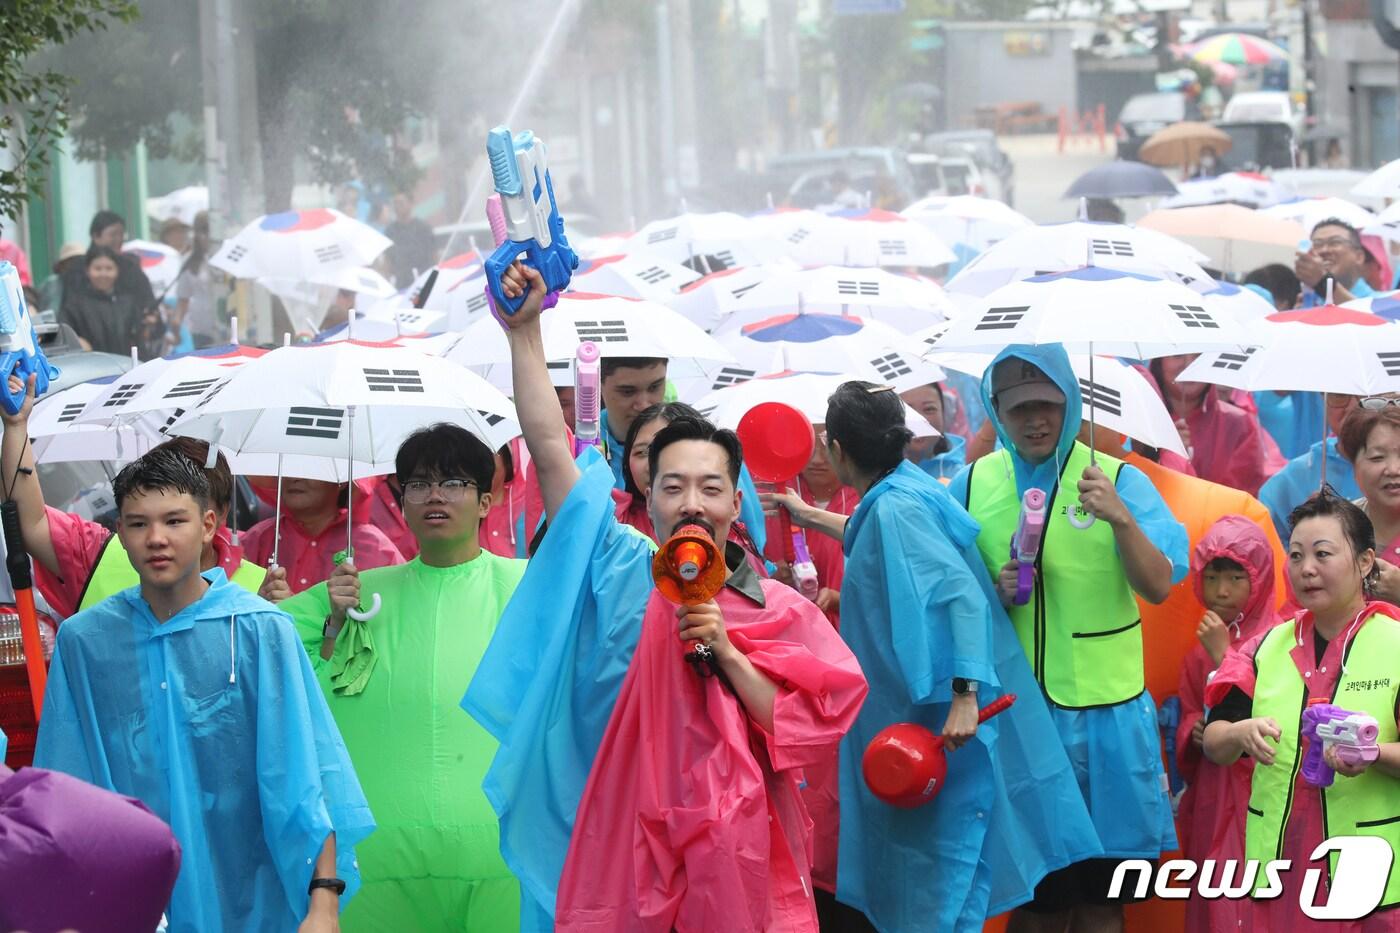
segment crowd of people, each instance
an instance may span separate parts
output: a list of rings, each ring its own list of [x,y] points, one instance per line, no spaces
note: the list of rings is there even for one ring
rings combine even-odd
[[[543,280],[519,264],[505,276],[506,294],[526,300],[505,325],[521,436],[498,450],[452,424],[420,429],[399,447],[392,475],[348,485],[304,479],[252,480],[258,497],[282,511],[237,536],[227,527],[234,478],[201,441],[172,439],[124,467],[116,479],[117,531],[46,506],[27,431],[34,395],[4,421],[0,475],[58,628],[34,763],[138,800],[168,824],[181,854],[179,871],[152,898],[171,930],[968,931],[1008,911],[1010,931],[1118,931],[1139,894],[1111,883],[1123,859],[1292,859],[1283,896],[1188,900],[1189,931],[1301,929],[1302,871],[1328,835],[1367,835],[1400,845],[1400,422],[1400,397],[1241,392],[1181,379],[1193,355],[1161,357],[1139,368],[1176,421],[1188,458],[1086,427],[1079,381],[1060,346],[1009,346],[980,378],[906,388],[850,380],[830,397],[808,464],[788,488],[757,487],[737,436],[668,396],[667,358],[604,357],[600,443],[574,457],[571,390],[552,385],[540,329]],[[196,218],[169,315],[122,247],[122,218],[100,213],[87,251],[66,248],[43,292],[92,349],[160,355],[186,335],[195,347],[218,340],[207,220]],[[1350,225],[1327,219],[1294,265],[1257,269],[1245,282],[1281,310],[1370,294],[1379,264]],[[947,778],[922,806],[894,807],[870,788],[864,757],[893,723],[915,723],[943,741]],[[1303,781],[1300,711],[1319,700],[1376,718],[1380,756],[1368,764],[1324,753],[1336,783],[1319,789]],[[654,583],[655,554],[681,528],[698,525],[717,544],[724,584],[709,600],[677,606]],[[1047,520],[1028,576],[1011,548],[1027,492],[1044,494]],[[780,509],[807,540],[818,582],[805,596],[783,546]],[[1337,930],[1400,930],[1400,871],[1392,872],[1375,912]],[[1156,698],[1180,701],[1167,774]],[[406,248],[422,249],[407,199],[394,205]],[[939,433],[916,440],[906,424],[910,408]],[[983,722],[978,712],[1003,697],[1011,706]]]

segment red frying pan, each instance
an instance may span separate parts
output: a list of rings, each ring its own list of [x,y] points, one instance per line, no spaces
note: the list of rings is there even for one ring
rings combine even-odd
[[[777,402],[764,402],[750,409],[739,422],[737,432],[743,447],[744,461],[754,479],[771,485],[780,493],[806,467],[812,454],[814,439],[813,427],[807,416],[792,406]],[[782,537],[782,553],[789,564],[795,560],[789,511],[780,507],[779,515]]]

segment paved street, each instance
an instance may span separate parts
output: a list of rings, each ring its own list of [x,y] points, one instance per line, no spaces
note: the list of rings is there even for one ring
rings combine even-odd
[[[1097,141],[1077,140],[1062,153],[1057,152],[1057,137],[1053,134],[1001,136],[998,142],[1015,163],[1015,208],[1036,222],[1052,222],[1072,219],[1077,213],[1077,204],[1062,198],[1063,193],[1079,175],[1095,166],[1113,158],[1114,146],[1112,139],[1106,141],[1107,152],[1100,152]]]

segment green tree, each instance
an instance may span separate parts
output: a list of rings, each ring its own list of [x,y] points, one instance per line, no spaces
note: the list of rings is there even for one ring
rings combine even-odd
[[[11,0],[0,5],[0,147],[13,167],[0,168],[0,215],[18,216],[31,191],[38,190],[44,179],[51,146],[68,128],[68,96],[73,81],[59,71],[35,65],[34,58],[81,35],[106,29],[112,22],[132,20],[136,15],[136,5],[130,0]]]

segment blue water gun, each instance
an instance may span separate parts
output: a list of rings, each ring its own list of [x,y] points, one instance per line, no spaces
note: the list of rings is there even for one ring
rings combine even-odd
[[[540,273],[549,292],[556,293],[567,287],[579,259],[569,245],[555,199],[544,143],[527,130],[513,136],[508,127],[501,126],[489,131],[487,148],[495,189],[499,196],[505,237],[484,264],[490,296],[501,313],[512,314],[519,310],[526,296],[507,298],[501,286],[501,278],[514,262],[521,258]]]
[[[45,393],[51,381],[59,377],[59,370],[50,364],[39,346],[36,332],[27,307],[18,270],[14,265],[7,261],[0,260],[0,403],[11,416],[18,414],[26,396],[25,384],[31,374],[36,375],[35,390],[36,397]],[[22,383],[16,394],[10,391],[7,377],[12,374],[18,376]]]
[[[1174,695],[1165,699],[1157,710],[1157,723],[1162,733],[1167,762],[1169,788],[1174,812],[1181,792],[1184,788],[1185,782],[1178,768],[1176,757],[1176,733],[1181,720],[1181,705],[1179,697]]]

